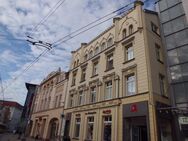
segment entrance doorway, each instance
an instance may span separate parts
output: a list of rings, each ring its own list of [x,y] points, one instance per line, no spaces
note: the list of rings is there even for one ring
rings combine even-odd
[[[148,133],[147,126],[146,117],[131,117],[129,118],[125,118],[124,121],[124,130],[125,128],[124,135],[124,139],[122,140],[127,141],[148,141]]]

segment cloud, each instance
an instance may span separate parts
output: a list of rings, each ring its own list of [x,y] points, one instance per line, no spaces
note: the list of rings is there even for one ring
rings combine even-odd
[[[128,4],[131,1],[127,0],[78,0],[70,1],[66,0],[56,12],[45,21],[42,25],[38,26],[37,30],[33,31],[32,30],[35,26],[38,23],[46,16],[49,11],[59,0],[29,0],[25,1],[21,0],[2,0],[0,4],[0,25],[6,28],[6,32],[15,38],[25,38],[28,33],[36,40],[40,39],[41,40],[52,43],[56,41],[60,38],[70,33],[79,28],[84,26],[102,16],[119,8],[124,5]],[[90,30],[85,33],[78,36],[73,39],[56,47],[50,52],[48,52],[45,56],[41,57],[39,61],[32,66],[26,73],[22,74],[22,71],[45,49],[42,47],[38,47],[30,45],[28,47],[28,43],[25,43],[18,45],[13,40],[10,45],[15,46],[14,49],[7,48],[3,50],[0,47],[0,59],[3,60],[4,68],[0,68],[0,69],[7,70],[10,66],[12,64],[16,65],[15,69],[9,69],[8,71],[4,71],[4,85],[8,85],[11,84],[6,91],[6,97],[10,97],[19,102],[23,105],[26,95],[25,82],[38,83],[52,71],[56,70],[60,67],[67,72],[71,57],[70,51],[74,50],[79,47],[81,42],[88,42],[102,31],[112,24],[112,20]],[[16,81],[12,81],[17,75],[21,75]],[[8,41],[7,44],[10,44]],[[1,40],[0,43],[1,46]]]

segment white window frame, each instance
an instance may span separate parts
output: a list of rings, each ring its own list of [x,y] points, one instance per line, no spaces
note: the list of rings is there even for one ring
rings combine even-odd
[[[80,91],[79,92],[79,103],[77,104],[82,105],[84,104],[84,91],[82,90]]]
[[[134,72],[133,74],[127,75],[126,78],[126,95],[129,96],[137,94],[136,93],[136,77]],[[133,79],[128,79],[130,78],[135,78]]]
[[[91,87],[90,96],[90,102],[92,103],[96,102],[97,98],[96,100],[97,90],[96,91],[97,87],[95,86],[93,87]],[[91,98],[95,97],[95,101],[93,101],[93,99]],[[92,89],[93,89],[93,90],[92,91]]]
[[[88,130],[86,130],[86,139],[89,140],[93,140],[94,134],[93,135],[94,131],[94,116],[89,116],[87,119],[87,128]],[[88,138],[89,128],[89,125],[92,125],[93,126],[92,137],[93,138]],[[93,120],[90,120],[91,119]]]
[[[112,99],[112,90],[113,88],[112,87],[113,83],[112,85],[112,80],[108,81],[105,83],[105,100]],[[107,85],[110,83],[111,83],[111,85]]]
[[[75,138],[79,138],[80,134],[80,130],[81,122],[81,118],[75,118],[75,125],[74,136]],[[77,135],[76,137],[76,130],[78,125],[79,127],[78,137]]]

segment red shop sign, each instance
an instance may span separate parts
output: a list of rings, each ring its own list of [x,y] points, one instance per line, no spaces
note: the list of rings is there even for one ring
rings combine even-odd
[[[110,114],[111,112],[111,110],[105,110],[104,109],[103,114]]]
[[[131,105],[130,110],[132,112],[137,112],[138,111],[137,106],[138,105],[135,104]]]

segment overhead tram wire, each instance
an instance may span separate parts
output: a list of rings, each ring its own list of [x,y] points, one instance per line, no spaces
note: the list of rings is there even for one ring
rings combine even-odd
[[[131,5],[135,2],[132,2],[116,10],[114,10],[114,11],[107,14],[102,17],[101,17],[94,21],[78,29],[63,37],[54,42],[53,44],[55,44],[59,42],[67,37],[71,36],[70,35],[80,31],[81,30],[99,21],[113,14],[115,14],[115,13],[120,11],[124,9],[130,5]]]
[[[55,12],[66,0],[59,0],[54,6],[48,13],[39,23],[35,25],[31,31],[38,30],[38,27],[42,24]]]
[[[92,28],[94,28],[94,27],[103,23],[111,19],[116,16],[118,15],[116,15],[114,16],[109,18],[104,21],[101,22],[83,31],[82,31],[71,37],[70,38],[71,35],[72,33],[68,35],[66,35],[66,37],[70,37],[69,39],[61,41],[62,42],[57,45],[57,44],[52,43],[54,44],[51,45],[55,46],[57,46],[62,43],[63,43],[81,34],[82,33],[83,33],[87,31]],[[29,70],[33,64],[34,64],[39,61],[40,57],[41,57],[46,54],[48,50],[47,49],[43,51],[26,69],[25,68],[22,74],[21,73],[20,73],[19,77],[22,75],[23,75],[23,73]],[[124,8],[134,3],[133,1],[132,3],[130,3],[125,6],[124,7]],[[18,79],[18,76],[14,78],[14,81]],[[121,8],[119,9],[115,11],[120,11],[120,9],[122,10],[122,8]],[[80,28],[80,29],[84,29],[84,27]],[[8,88],[8,86],[7,86],[4,90]],[[144,2],[145,2],[149,0],[145,0]],[[76,29],[77,33],[79,30],[79,29],[77,31]],[[88,25],[84,26],[87,27],[87,26]],[[75,31],[73,32],[76,33]],[[64,36],[63,38],[65,38]],[[102,17],[101,18],[102,20]]]

